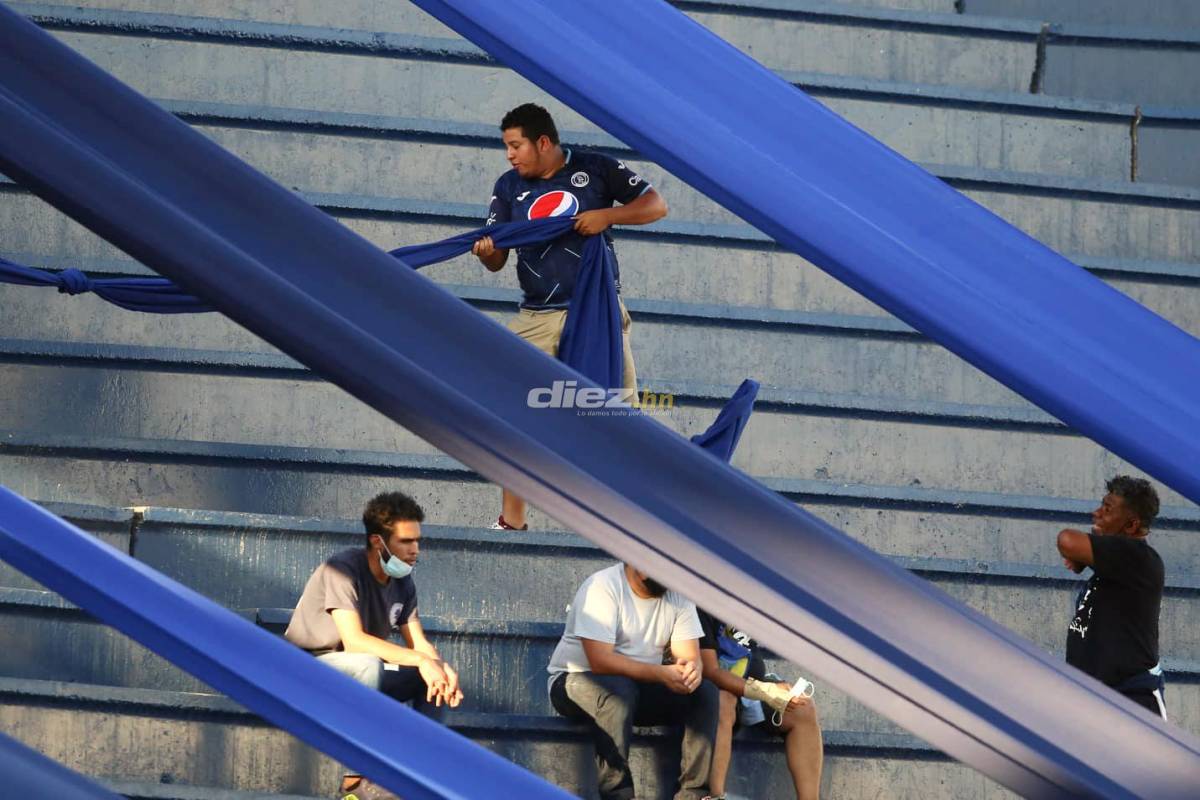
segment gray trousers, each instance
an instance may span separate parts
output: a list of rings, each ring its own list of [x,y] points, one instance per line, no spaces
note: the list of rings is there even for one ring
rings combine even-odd
[[[552,706],[563,716],[588,723],[594,739],[600,798],[604,800],[633,800],[635,792],[628,760],[633,725],[683,725],[679,787],[674,800],[700,800],[708,795],[709,775],[719,712],[719,692],[713,683],[704,680],[693,694],[679,696],[658,683],[639,683],[627,677],[580,672],[561,674],[552,685],[550,695]]]

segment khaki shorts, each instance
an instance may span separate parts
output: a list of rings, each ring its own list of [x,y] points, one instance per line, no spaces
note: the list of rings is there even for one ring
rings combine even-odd
[[[564,309],[534,310],[521,308],[517,316],[508,323],[509,330],[551,357],[557,358],[559,342],[568,312]],[[637,395],[636,370],[630,343],[631,318],[622,301],[619,301],[621,316],[623,352],[623,386],[630,395]]]

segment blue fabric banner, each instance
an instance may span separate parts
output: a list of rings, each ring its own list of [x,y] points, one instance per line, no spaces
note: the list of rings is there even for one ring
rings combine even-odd
[[[78,800],[123,800],[118,795],[16,741],[0,733],[0,774],[3,778],[4,795],[15,800],[63,799]]]
[[[163,278],[132,278],[92,279],[79,270],[71,268],[55,273],[19,265],[0,257],[0,282],[31,286],[57,287],[59,292],[71,295],[93,292],[105,300],[128,310],[155,313],[197,313],[213,311],[212,307],[183,291],[172,282]]]
[[[666,3],[625,0],[562,3],[557,0],[515,0],[499,4],[469,0],[414,0],[419,6],[580,113],[778,241],[1066,423],[1193,500],[1200,497],[1200,341],[1094,277],[858,129]]]

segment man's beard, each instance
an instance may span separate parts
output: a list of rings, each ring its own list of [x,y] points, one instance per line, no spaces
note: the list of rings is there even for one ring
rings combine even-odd
[[[648,577],[643,580],[646,589],[654,598],[662,597],[667,591],[667,587],[651,578]]]

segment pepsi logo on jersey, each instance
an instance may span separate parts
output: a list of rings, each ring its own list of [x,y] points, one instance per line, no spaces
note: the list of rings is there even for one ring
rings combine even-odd
[[[554,190],[541,195],[533,201],[528,210],[527,216],[529,220],[544,218],[575,215],[579,208],[579,201],[572,193],[560,190]]]

